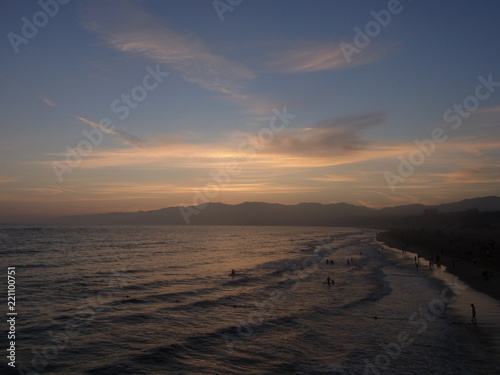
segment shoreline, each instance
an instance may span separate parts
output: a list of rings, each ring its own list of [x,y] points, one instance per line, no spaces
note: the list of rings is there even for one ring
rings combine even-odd
[[[406,267],[410,265],[415,254],[421,255],[419,268],[426,270],[421,275],[433,279],[443,285],[451,286],[445,281],[455,275],[458,279],[458,292],[456,301],[448,305],[446,314],[456,329],[456,336],[451,340],[456,340],[458,360],[462,361],[466,373],[477,375],[491,373],[492,363],[497,369],[500,365],[500,325],[497,318],[500,311],[499,286],[500,282],[497,278],[499,274],[495,264],[488,264],[490,270],[497,270],[496,274],[487,281],[481,276],[481,270],[485,267],[484,263],[475,266],[466,259],[455,260],[455,267],[451,266],[453,251],[448,251],[448,256],[441,255],[441,263],[443,267],[439,268],[435,265],[431,268],[427,265],[431,255],[436,253],[436,243],[428,243],[432,246],[410,243],[404,243],[401,239],[408,239],[404,235],[406,230],[399,230],[397,235],[393,231],[377,233],[376,239],[385,246],[391,248],[391,254],[388,258]],[[470,305],[472,301],[478,308],[478,323],[473,325],[470,321]],[[401,250],[403,243],[408,253],[404,254]],[[473,250],[471,256],[479,256]],[[456,288],[452,287],[455,293]],[[425,235],[421,238],[425,240]]]
[[[378,233],[376,237],[378,241],[383,243],[390,247],[401,250],[404,245],[406,251],[418,254],[422,257],[429,259],[433,256],[439,256],[441,265],[446,267],[446,272],[456,276],[463,282],[475,290],[500,301],[500,259],[493,257],[498,250],[500,234],[489,231],[463,231],[458,235],[453,232],[417,230],[413,229],[396,229]],[[429,267],[427,263],[421,263],[421,267]]]

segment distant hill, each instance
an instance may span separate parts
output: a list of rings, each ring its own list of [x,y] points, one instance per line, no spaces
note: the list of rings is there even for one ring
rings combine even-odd
[[[425,210],[437,210],[438,213],[443,213],[462,212],[473,209],[476,209],[480,211],[500,211],[500,197],[492,196],[484,197],[468,199],[457,202],[430,206],[419,204],[414,204],[383,208],[377,211],[383,215],[419,215],[423,214]]]
[[[463,200],[459,202],[454,203],[442,204],[434,207],[440,212],[446,213],[447,212],[460,212],[469,210],[476,209],[480,211],[500,211],[500,197],[492,196],[487,197],[477,198]]]
[[[464,200],[459,202],[430,206],[416,204],[376,209],[344,203],[329,204],[305,203],[294,205],[275,204],[259,202],[247,202],[235,205],[229,205],[221,203],[209,203],[200,206],[182,207],[172,207],[149,211],[104,213],[99,214],[68,216],[58,218],[53,221],[54,224],[93,225],[183,225],[187,224],[200,225],[263,225],[326,226],[376,226],[382,223],[390,223],[389,217],[395,219],[402,217],[421,215],[425,212],[444,213],[462,212],[472,210],[481,211],[500,211],[500,197],[491,196]]]

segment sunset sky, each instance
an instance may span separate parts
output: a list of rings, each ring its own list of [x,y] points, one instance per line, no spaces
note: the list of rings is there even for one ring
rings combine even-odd
[[[432,204],[497,194],[500,190],[500,3],[495,0],[401,0],[382,1],[322,0],[175,0],[165,1],[49,0],[36,1],[0,0],[1,55],[0,64],[0,222],[27,216],[146,210],[211,201],[231,204],[254,201],[294,204],[302,202],[349,203],[377,207],[416,203]]]

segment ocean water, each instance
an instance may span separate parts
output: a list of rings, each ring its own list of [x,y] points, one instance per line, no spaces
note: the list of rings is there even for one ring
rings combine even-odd
[[[410,255],[403,255],[378,243],[373,230],[346,228],[175,226],[62,227],[0,227],[0,251],[2,270],[6,275],[8,266],[16,268],[16,370],[7,366],[8,359],[3,356],[2,373],[41,374],[190,374],[498,374],[496,322],[498,301],[479,303],[480,319],[490,312],[485,326],[468,324],[467,300],[481,297],[447,274],[434,275],[423,260],[418,270]],[[6,294],[2,293],[2,309],[7,313]],[[327,276],[334,280],[333,286],[326,283]]]

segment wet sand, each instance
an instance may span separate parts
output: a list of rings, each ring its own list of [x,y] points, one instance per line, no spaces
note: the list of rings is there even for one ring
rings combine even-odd
[[[414,258],[418,253],[421,257],[419,267],[416,272],[422,275],[427,275],[442,281],[452,289],[457,296],[456,302],[448,305],[447,313],[457,328],[458,353],[470,374],[492,374],[497,372],[491,372],[492,368],[500,369],[500,297],[500,276],[498,264],[498,259],[488,256],[484,250],[477,247],[478,242],[486,241],[497,236],[494,232],[483,231],[463,232],[459,243],[452,240],[450,245],[450,239],[454,238],[448,232],[440,235],[423,231],[403,230],[378,233],[377,239],[393,250],[391,255],[384,252],[391,258],[397,257],[401,263],[409,267],[413,267]],[[432,255],[440,254],[442,267],[429,267],[428,261]],[[477,324],[471,324],[471,303],[475,304],[477,311]],[[494,275],[486,279],[481,275],[486,269]],[[459,281],[451,282],[453,275],[457,276]],[[404,244],[406,253],[400,250]],[[476,258],[475,266],[471,259]],[[497,246],[499,242],[495,239]]]
[[[404,245],[407,251],[419,254],[429,260],[432,255],[440,257],[440,263],[445,266],[448,272],[459,277],[464,282],[472,288],[500,301],[500,234],[498,230],[475,230],[469,229],[433,231],[429,230],[407,229],[395,229],[377,234],[377,239],[391,247],[401,249]],[[421,264],[421,267],[428,267],[428,264]],[[487,277],[483,276],[487,271]]]

